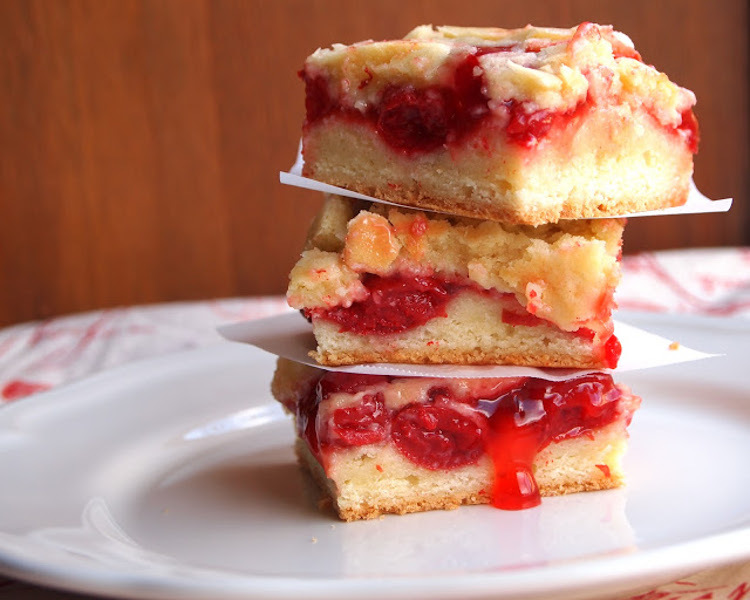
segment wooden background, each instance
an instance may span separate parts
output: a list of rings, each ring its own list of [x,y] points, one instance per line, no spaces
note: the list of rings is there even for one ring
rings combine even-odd
[[[328,43],[399,37],[419,23],[517,27],[527,23],[570,27],[584,20],[612,24],[631,35],[645,59],[697,94],[702,140],[694,179],[709,197],[735,197],[730,215],[633,219],[626,232],[626,251],[750,243],[750,212],[748,208],[748,13],[746,0],[646,0],[525,2],[434,0],[381,0],[367,3],[350,0],[209,1],[205,0],[0,0],[0,326],[72,311],[137,303],[284,292],[288,271],[298,255],[306,227],[321,201],[316,194],[280,186],[277,173],[293,161],[303,116],[303,86],[295,75],[309,52]]]

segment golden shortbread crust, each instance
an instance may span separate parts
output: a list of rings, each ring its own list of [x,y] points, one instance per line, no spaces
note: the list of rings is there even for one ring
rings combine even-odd
[[[612,333],[613,292],[620,278],[619,259],[624,223],[623,219],[573,220],[535,227],[511,225],[422,212],[329,196],[308,234],[306,249],[291,272],[287,298],[292,308],[309,310],[348,306],[370,295],[361,280],[368,274],[391,276],[434,275],[475,285],[461,291],[447,304],[445,317],[437,317],[420,326],[395,334],[371,335],[341,331],[339,326],[313,314],[312,323],[318,347],[313,356],[322,364],[333,366],[366,362],[501,364],[579,368],[608,367],[603,345]],[[504,323],[504,310],[540,318],[535,324]],[[590,332],[588,339],[575,333],[582,328]]]

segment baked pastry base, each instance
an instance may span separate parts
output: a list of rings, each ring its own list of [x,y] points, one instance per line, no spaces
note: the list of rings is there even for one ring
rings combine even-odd
[[[338,325],[321,318],[313,320],[313,330],[318,346],[312,355],[320,364],[333,366],[363,363],[455,364],[469,365],[498,364],[568,368],[608,368],[607,359],[603,349],[580,335],[563,331],[550,324],[541,324],[532,326],[512,325],[502,321],[502,307],[498,300],[472,291],[464,291],[447,305],[445,317],[437,317],[418,327],[401,333],[388,335],[362,335],[341,331]]]
[[[297,439],[295,448],[300,463],[312,476],[340,518],[347,521],[376,518],[386,513],[403,514],[432,510],[451,510],[463,505],[487,504],[491,502],[492,480],[492,463],[486,456],[476,464],[446,471],[433,471],[417,466],[404,458],[390,446],[364,446],[341,451],[326,473],[303,439]],[[625,484],[621,461],[627,445],[627,436],[623,425],[615,423],[593,433],[592,437],[580,437],[550,444],[539,453],[534,463],[535,477],[543,497],[616,488]],[[605,475],[606,470],[595,465],[605,465],[609,470],[609,476]]]

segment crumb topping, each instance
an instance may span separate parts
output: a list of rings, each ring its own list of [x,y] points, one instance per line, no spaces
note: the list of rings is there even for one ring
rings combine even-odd
[[[372,204],[357,214],[354,208],[345,233],[336,234],[346,241],[338,252],[326,252],[315,248],[305,251],[290,275],[288,301],[293,308],[329,308],[336,305],[350,306],[354,302],[365,299],[368,293],[361,281],[370,272],[384,277],[399,274],[429,276],[469,280],[484,289],[513,294],[517,300],[530,314],[553,323],[565,331],[572,331],[609,318],[613,306],[612,295],[620,276],[618,258],[624,222],[619,219],[575,220],[534,227],[513,225],[433,214],[378,204]],[[328,197],[325,209],[341,213],[341,203],[348,203],[344,198]]]
[[[432,86],[453,86],[456,67],[470,55],[478,57],[475,75],[483,75],[483,89],[491,112],[501,120],[507,120],[507,102],[523,103],[529,113],[540,109],[567,113],[585,101],[606,103],[623,101],[648,109],[663,126],[680,126],[681,114],[695,105],[695,96],[689,91],[676,85],[652,66],[644,64],[629,38],[611,27],[588,23],[570,29],[546,28],[528,26],[520,29],[418,26],[400,40],[360,42],[349,46],[338,44],[318,50],[307,59],[304,70],[307,78],[324,77],[331,97],[337,99],[343,107],[365,113],[380,102],[386,90],[395,86],[413,86],[417,88]]]

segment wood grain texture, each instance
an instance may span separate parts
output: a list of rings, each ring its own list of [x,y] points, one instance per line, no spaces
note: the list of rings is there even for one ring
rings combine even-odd
[[[723,0],[720,10],[705,0],[615,2],[587,0],[546,3],[502,3],[492,0],[457,3],[453,0],[384,0],[369,4],[340,0],[219,1],[199,0],[5,0],[0,3],[0,273],[0,325],[93,308],[162,301],[283,292],[309,222],[321,201],[316,194],[280,186],[277,172],[291,165],[303,116],[303,90],[296,73],[309,52],[328,43],[398,37],[419,23],[520,26],[530,23],[571,27],[584,19],[612,24],[631,35],[644,58],[696,93],[702,138],[694,179],[710,197],[735,196],[735,208],[727,215],[631,220],[626,233],[626,250],[750,243],[750,212],[747,208],[748,170],[747,3],[743,0]]]

